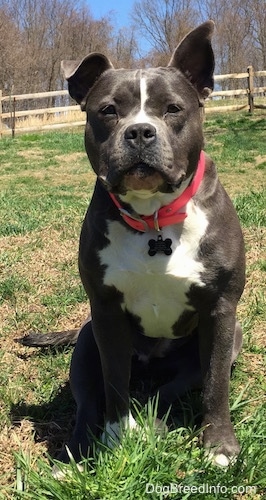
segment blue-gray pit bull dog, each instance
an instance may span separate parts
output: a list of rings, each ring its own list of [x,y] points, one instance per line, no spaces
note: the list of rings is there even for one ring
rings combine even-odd
[[[85,145],[88,157],[97,177],[94,193],[82,227],[79,252],[79,266],[82,282],[90,300],[92,319],[82,327],[73,355],[70,374],[71,386],[77,405],[76,426],[67,446],[76,461],[87,455],[93,435],[100,435],[109,443],[120,438],[125,426],[135,427],[136,423],[130,411],[130,382],[132,371],[141,377],[142,369],[172,374],[172,380],[159,388],[159,413],[163,413],[176,398],[191,387],[202,385],[203,443],[218,464],[225,465],[240,452],[230,419],[228,397],[231,366],[239,352],[242,342],[241,328],[236,319],[236,307],[243,290],[245,277],[244,245],[238,218],[229,198],[218,179],[215,165],[203,151],[203,102],[213,89],[214,58],[211,43],[214,24],[210,20],[189,33],[174,52],[168,66],[138,70],[115,69],[107,57],[97,53],[90,54],[81,61],[62,61],[62,67],[69,86],[69,93],[87,114]],[[69,462],[69,454],[65,447],[60,456],[61,461]]]

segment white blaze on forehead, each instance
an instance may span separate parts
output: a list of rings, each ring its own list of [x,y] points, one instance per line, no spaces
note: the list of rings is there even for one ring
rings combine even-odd
[[[147,82],[145,78],[141,76],[140,81],[140,113],[144,113],[144,107],[147,100],[148,95],[147,94]]]
[[[148,98],[147,87],[147,80],[144,76],[143,78],[141,71],[140,74],[140,108],[139,112],[135,115],[134,120],[135,123],[142,123],[151,122],[151,117],[148,116],[145,110],[145,106]]]

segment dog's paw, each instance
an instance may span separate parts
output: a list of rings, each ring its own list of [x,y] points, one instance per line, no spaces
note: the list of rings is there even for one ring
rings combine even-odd
[[[53,478],[59,481],[63,481],[65,478],[69,477],[73,477],[74,474],[73,469],[70,468],[69,464],[62,464],[62,466],[61,468],[56,465],[53,466],[52,470],[52,474]],[[84,472],[84,467],[80,464],[76,464],[76,467],[79,472]]]
[[[125,417],[123,417],[120,421],[116,422],[107,422],[104,431],[101,436],[101,442],[108,447],[112,449],[120,443],[122,436],[124,431],[131,430],[139,429],[139,426],[136,421],[130,412],[129,415]]]
[[[157,417],[154,422],[154,428],[157,435],[163,436],[167,434],[169,429],[168,428],[168,427],[164,420],[160,419]]]
[[[105,428],[102,434],[100,439],[101,443],[107,446],[108,448],[113,449],[120,441],[122,433],[121,424],[120,422],[112,422],[114,423],[107,422],[105,426]]]
[[[83,472],[84,468],[83,468],[82,464],[76,463],[72,454],[68,446],[65,446],[65,451],[68,456],[68,461],[62,462],[61,461],[60,465],[55,464],[52,469],[52,474],[53,478],[59,481],[63,480],[68,476],[74,475],[73,474],[73,468],[76,468],[79,472]],[[71,462],[72,466],[71,468],[70,466],[68,462],[69,462]]]
[[[227,467],[235,462],[238,455],[240,451],[240,447],[238,442],[235,436],[231,422],[226,426],[219,426],[209,425],[205,430],[203,434],[203,440],[207,455],[213,464],[219,466],[223,467]]]

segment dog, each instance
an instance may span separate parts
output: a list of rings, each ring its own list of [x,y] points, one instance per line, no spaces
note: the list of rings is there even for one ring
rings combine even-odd
[[[213,21],[207,21],[189,33],[176,48],[167,67],[150,68],[137,70],[115,69],[107,57],[99,53],[91,53],[81,61],[62,61],[62,68],[72,97],[86,113],[85,146],[90,163],[97,176],[94,192],[82,226],[79,250],[79,267],[81,279],[90,301],[92,318],[81,328],[71,362],[70,383],[77,406],[76,422],[73,435],[59,457],[65,463],[71,454],[77,462],[90,451],[93,436],[101,436],[108,445],[121,439],[124,429],[137,427],[130,410],[130,381],[133,373],[139,378],[143,372],[164,375],[168,373],[173,378],[158,389],[159,407],[161,414],[182,394],[192,387],[202,386],[202,412],[203,444],[215,463],[226,466],[241,450],[230,419],[228,398],[231,367],[242,346],[242,329],[236,318],[236,307],[243,291],[245,280],[245,261],[243,237],[234,207],[219,181],[214,163],[203,150],[203,103],[213,90],[214,57],[211,42],[214,26]]]

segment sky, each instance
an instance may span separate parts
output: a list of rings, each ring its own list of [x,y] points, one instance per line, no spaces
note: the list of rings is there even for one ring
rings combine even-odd
[[[103,16],[108,14],[109,12],[113,12],[114,16],[114,20],[118,27],[126,26],[130,24],[130,12],[133,6],[134,0],[86,0],[89,6],[93,16],[97,19]]]
[[[98,19],[111,13],[112,17],[113,24],[116,29],[123,27],[129,26],[132,22],[130,16],[132,9],[135,0],[86,0],[92,14],[95,19]],[[151,49],[150,45],[148,41],[143,37],[139,36],[138,45],[142,54],[143,55]]]

